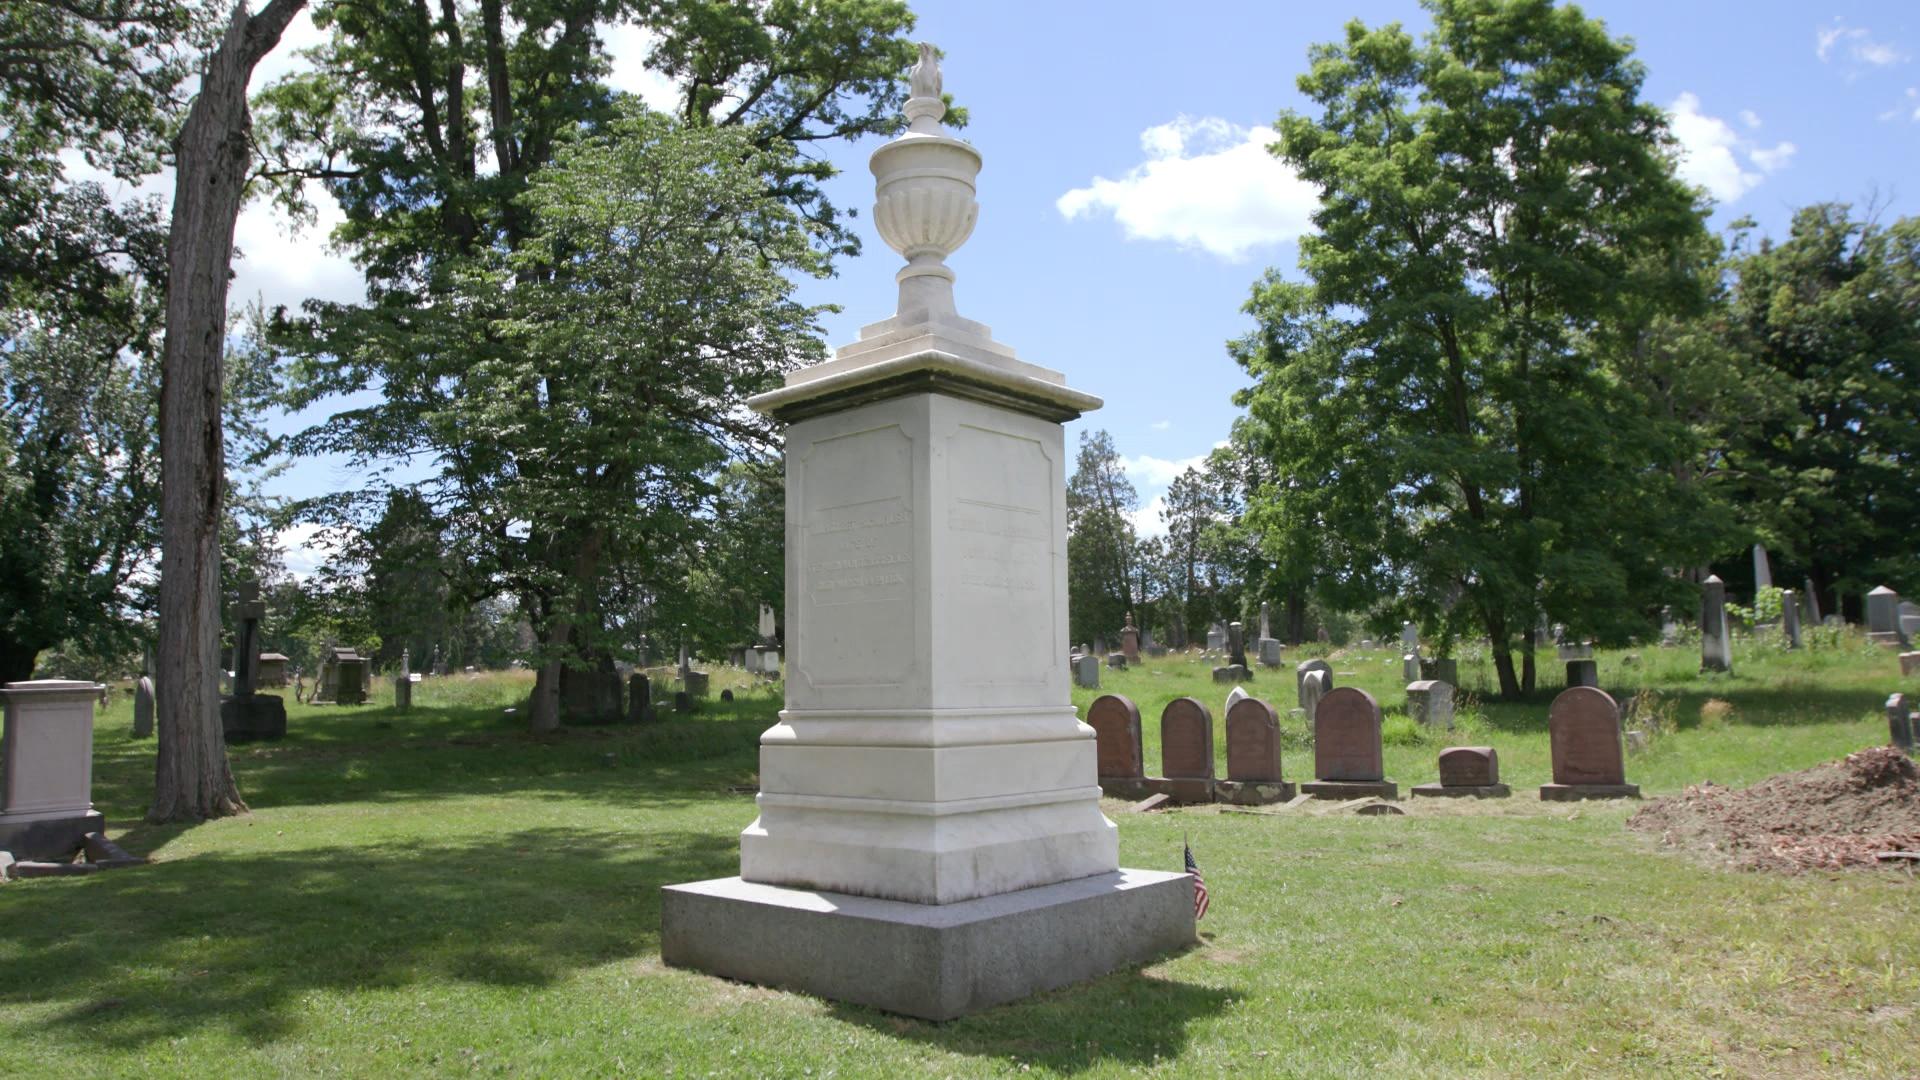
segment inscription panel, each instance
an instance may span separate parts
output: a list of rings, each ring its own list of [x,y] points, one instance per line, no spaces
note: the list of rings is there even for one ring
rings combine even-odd
[[[1618,707],[1610,695],[1592,687],[1575,687],[1562,692],[1550,706],[1549,725],[1553,780],[1559,784],[1621,785],[1625,782]]]
[[[947,548],[953,555],[951,602],[956,618],[952,625],[973,629],[968,641],[949,643],[969,656],[969,682],[990,685],[1041,684],[1058,661],[1055,635],[1052,542],[1054,468],[1038,441],[1028,438],[961,423],[947,441],[950,500],[947,510]]]
[[[1340,687],[1327,692],[1319,702],[1314,714],[1316,779],[1330,781],[1372,782],[1384,780],[1381,711],[1370,694],[1356,688]]]
[[[809,446],[801,462],[798,578],[801,607],[802,673],[814,687],[896,685],[912,675],[914,639],[913,627],[914,539],[911,438],[896,425],[820,440]]]
[[[1169,703],[1163,711],[1161,719],[1162,731],[1163,774],[1169,778],[1213,778],[1215,774],[1212,721],[1210,713],[1203,704],[1191,698],[1179,698]]]
[[[1242,698],[1229,708],[1225,719],[1228,779],[1234,781],[1281,782],[1281,749],[1277,713],[1267,702],[1254,698]]]

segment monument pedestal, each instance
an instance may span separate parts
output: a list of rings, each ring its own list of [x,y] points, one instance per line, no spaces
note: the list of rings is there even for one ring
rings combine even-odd
[[[1185,873],[1124,870],[949,904],[929,905],[751,883],[736,877],[666,886],[662,895],[662,959],[667,963],[753,983],[776,986],[931,1020],[946,1020],[1144,962],[1195,943],[1192,879]]]
[[[1632,784],[1568,784],[1550,783],[1540,786],[1540,798],[1544,801],[1567,802],[1585,800],[1640,798],[1639,786]]]
[[[67,861],[84,847],[87,835],[104,830],[104,818],[91,804],[93,710],[101,686],[85,681],[41,680],[8,683],[0,692],[5,708],[4,732],[0,734],[0,851],[7,851],[18,861]]]
[[[220,713],[225,739],[229,744],[277,740],[285,736],[287,725],[287,718],[283,698],[273,695],[255,695],[247,698],[229,697],[221,700]]]
[[[1399,799],[1397,783],[1389,780],[1377,781],[1335,781],[1317,780],[1299,784],[1300,794],[1312,796],[1317,799],[1338,800],[1345,801],[1373,797],[1388,799]]]
[[[87,835],[104,831],[104,817],[99,811],[88,811],[45,817],[0,814],[0,851],[11,853],[18,861],[65,861],[84,848]]]

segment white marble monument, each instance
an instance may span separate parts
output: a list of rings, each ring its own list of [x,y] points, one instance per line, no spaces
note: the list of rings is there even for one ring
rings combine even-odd
[[[862,329],[859,340],[748,404],[786,424],[787,706],[761,740],[759,816],[742,834],[740,877],[668,887],[663,898],[663,955],[667,962],[940,1020],[1142,960],[1194,940],[1191,887],[1184,873],[1120,870],[1116,827],[1100,810],[1095,737],[1071,706],[1067,635],[1063,423],[1101,405],[1053,371],[1025,362],[956,310],[947,258],[974,230],[980,153],[941,128],[940,75],[932,48],[923,45],[905,111],[910,130],[874,152],[875,222],[884,240],[905,258],[895,316]]]
[[[103,830],[103,816],[91,804],[91,782],[94,706],[103,687],[89,681],[39,680],[7,683],[0,691],[4,704],[4,732],[0,736],[0,850],[9,851],[19,860],[65,861],[82,848],[88,834]]]

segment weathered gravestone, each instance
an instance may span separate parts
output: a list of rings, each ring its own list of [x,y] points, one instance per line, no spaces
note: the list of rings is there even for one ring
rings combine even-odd
[[[1151,793],[1144,775],[1143,742],[1141,719],[1137,705],[1125,696],[1108,694],[1097,698],[1087,709],[1087,724],[1095,730],[1099,782],[1104,794],[1136,802]]]
[[[154,696],[154,685],[150,675],[143,674],[136,683],[134,699],[132,736],[136,738],[144,738],[152,736],[154,729],[155,701]]]
[[[1398,784],[1384,777],[1381,710],[1373,697],[1356,687],[1340,687],[1327,691],[1313,714],[1315,765],[1315,780],[1300,785],[1300,793],[1323,799],[1398,798]]]
[[[1764,544],[1754,543],[1752,550],[1752,558],[1756,591],[1773,585],[1768,552]]]
[[[1134,623],[1133,613],[1129,611],[1121,633],[1121,652],[1126,663],[1138,664],[1140,660],[1140,632]]]
[[[1266,702],[1254,697],[1244,697],[1230,704],[1225,717],[1227,761],[1227,778],[1215,784],[1215,796],[1219,801],[1241,805],[1257,805],[1289,801],[1294,795],[1293,785],[1283,782],[1279,723],[1276,711]]]
[[[1419,637],[1417,629],[1411,621],[1403,621],[1401,633],[1401,650],[1402,654],[1411,653],[1417,655],[1419,651]]]
[[[1257,643],[1258,662],[1264,667],[1275,668],[1281,666],[1283,651],[1281,642],[1272,636],[1270,624],[1270,602],[1264,600],[1261,606],[1260,631]]]
[[[1497,752],[1491,747],[1450,747],[1440,752],[1438,760],[1439,779],[1438,783],[1418,785],[1411,789],[1414,796],[1449,797],[1501,798],[1510,796],[1511,788],[1499,780]]]
[[[1434,680],[1418,680],[1409,683],[1406,688],[1408,716],[1424,727],[1442,730],[1452,730],[1454,717],[1454,687],[1442,681]]]
[[[261,622],[264,618],[265,604],[259,600],[258,582],[248,581],[240,585],[238,605],[235,612],[236,630],[234,648],[234,693],[220,702],[220,714],[225,740],[231,744],[284,738],[287,721],[284,703],[280,696],[256,694],[256,681],[259,668]]]
[[[1900,626],[1899,615],[1900,599],[1897,593],[1883,585],[1870,591],[1866,598],[1866,616],[1869,641],[1891,647],[1903,647],[1908,644]]]
[[[1166,705],[1161,717],[1162,777],[1155,780],[1154,787],[1182,803],[1197,804],[1212,802],[1215,775],[1214,732],[1211,714],[1201,702],[1191,698],[1178,698]]]
[[[102,687],[97,683],[68,680],[38,680],[7,683],[0,691],[4,704],[4,732],[0,734],[0,848],[22,861],[67,861],[84,847],[88,835],[104,829],[104,818],[91,804],[91,780],[94,702]]]
[[[1920,651],[1901,652],[1899,659],[1901,673],[1903,677],[1920,673]]]
[[[287,665],[291,659],[284,654],[276,652],[263,652],[258,655],[256,681],[256,688],[267,687],[277,688],[286,687],[288,680]]]
[[[1213,681],[1217,683],[1225,683],[1251,681],[1252,676],[1247,661],[1244,646],[1244,628],[1240,622],[1229,623],[1227,640],[1228,664],[1213,668],[1212,675]]]
[[[1223,624],[1216,622],[1208,628],[1206,642],[1206,651],[1210,653],[1218,653],[1224,651],[1227,645],[1227,629]]]
[[[1702,642],[1701,671],[1731,672],[1731,651],[1730,632],[1725,609],[1725,584],[1717,575],[1710,575],[1702,585],[1699,625]]]
[[[1127,659],[1125,654],[1121,652],[1115,652],[1107,655],[1106,660],[1107,667],[1116,670],[1124,670],[1127,666]]]
[[[1307,708],[1306,693],[1306,678],[1309,672],[1318,671],[1324,675],[1324,684],[1321,688],[1321,692],[1332,689],[1333,685],[1332,679],[1333,673],[1331,666],[1326,660],[1315,658],[1302,661],[1296,665],[1296,685],[1300,708],[1307,710],[1307,714],[1310,719],[1313,712]]]
[[[1569,660],[1566,664],[1566,687],[1598,687],[1597,661],[1591,658]]]
[[[397,711],[405,712],[410,710],[412,702],[413,676],[410,669],[410,651],[404,647],[399,669],[395,677],[395,707]]]
[[[1541,799],[1553,801],[1638,797],[1639,787],[1626,783],[1619,708],[1613,698],[1595,687],[1572,687],[1559,694],[1550,706],[1549,723],[1553,781],[1540,788]]]
[[[1094,734],[1078,719],[1062,650],[1067,619],[1063,424],[1100,404],[1055,373],[1022,360],[954,308],[952,272],[943,261],[973,230],[981,152],[941,130],[941,84],[934,48],[923,44],[905,107],[909,129],[873,152],[877,226],[890,247],[906,255],[895,316],[867,328],[829,362],[790,372],[783,386],[749,399],[748,406],[785,426],[787,676],[780,722],[761,740],[758,818],[741,833],[740,877],[669,886],[662,892],[661,956],[666,963],[940,1021],[1138,963],[1195,940],[1192,881],[1184,872],[1120,869],[1117,828],[1101,813]]]
[[[1884,705],[1889,726],[1890,744],[1909,754],[1914,753],[1916,734],[1914,729],[1906,695],[1902,693],[1891,694]]]
[[[1410,683],[1421,679],[1421,669],[1420,660],[1417,654],[1409,652],[1402,655],[1402,670],[1401,675],[1403,682]]]
[[[1801,614],[1799,596],[1795,590],[1782,590],[1782,625],[1784,638],[1789,649],[1798,649],[1802,647]]]
[[[1458,687],[1458,661],[1453,658],[1422,659],[1420,667],[1422,679],[1444,682],[1453,687]]]
[[[628,691],[627,722],[632,723],[641,723],[654,717],[651,698],[651,681],[645,673],[635,672],[628,677]]]
[[[1317,710],[1319,701],[1324,697],[1326,691],[1331,688],[1332,676],[1330,671],[1318,669],[1307,671],[1302,678],[1299,690],[1300,710],[1310,724]]]
[[[1910,646],[1920,635],[1920,606],[1908,601],[1902,600],[1897,607],[1898,624],[1905,644]]]
[[[1078,656],[1074,661],[1075,683],[1082,688],[1100,688],[1100,662],[1098,657],[1090,654]]]

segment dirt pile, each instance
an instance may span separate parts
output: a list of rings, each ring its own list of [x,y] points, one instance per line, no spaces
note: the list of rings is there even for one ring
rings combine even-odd
[[[1629,828],[1658,835],[1664,845],[1720,854],[1741,867],[1792,872],[1805,869],[1878,866],[1874,853],[1891,850],[1920,851],[1920,769],[1895,747],[1873,747],[1805,771],[1776,776],[1738,791],[1710,783],[1689,787],[1680,795],[1652,800],[1629,819]]]

